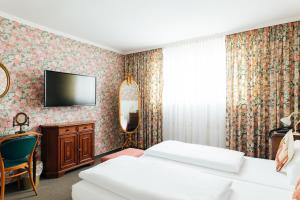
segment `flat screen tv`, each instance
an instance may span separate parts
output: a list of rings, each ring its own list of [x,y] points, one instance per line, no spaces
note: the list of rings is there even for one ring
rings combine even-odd
[[[44,89],[44,106],[47,107],[73,106],[76,105],[91,106],[96,105],[96,77],[59,72],[46,70],[44,72],[44,82],[45,80]]]

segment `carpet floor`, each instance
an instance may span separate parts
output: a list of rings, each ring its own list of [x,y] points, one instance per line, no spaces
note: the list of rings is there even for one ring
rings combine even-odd
[[[38,195],[39,196],[35,196],[34,192],[31,189],[27,190],[22,190],[18,191],[17,189],[17,185],[16,183],[8,184],[6,187],[5,196],[5,200],[71,200],[71,189],[72,185],[79,181],[78,173],[83,170],[87,169],[92,166],[88,166],[90,167],[82,167],[78,169],[68,172],[63,176],[59,178],[53,179],[45,179],[41,178],[40,183],[37,189]],[[98,158],[97,157],[95,164],[96,165],[100,163],[100,159]]]

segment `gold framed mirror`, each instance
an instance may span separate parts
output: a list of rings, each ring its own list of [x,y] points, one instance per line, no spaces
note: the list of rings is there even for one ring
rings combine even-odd
[[[10,85],[10,76],[8,71],[6,67],[1,63],[0,64],[0,98],[4,97],[7,93],[9,89]]]
[[[136,131],[139,126],[140,118],[140,97],[138,85],[132,78],[133,77],[128,77],[127,79],[122,82],[119,91],[119,119],[120,125],[124,133],[132,133]]]

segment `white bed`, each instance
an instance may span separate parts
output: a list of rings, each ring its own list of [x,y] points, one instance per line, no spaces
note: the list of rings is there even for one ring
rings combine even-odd
[[[149,169],[152,169],[147,166],[155,167],[156,171],[150,175],[149,174],[145,177],[150,177],[150,182],[164,182],[164,184],[154,184],[154,187],[146,181],[144,189],[152,188],[152,194],[157,191],[165,189],[171,194],[173,193],[169,186],[165,188],[164,185],[170,182],[170,185],[176,185],[172,181],[166,182],[166,177],[163,173],[154,179],[150,176],[160,172],[163,168],[165,172],[167,168],[171,170],[174,177],[174,170],[179,173],[192,172],[188,177],[195,177],[195,179],[186,179],[186,174],[179,179],[184,182],[188,182],[190,186],[194,187],[194,182],[206,176],[210,177],[217,182],[219,182],[218,178],[225,181],[231,182],[230,193],[227,192],[225,197],[217,199],[242,200],[264,199],[281,200],[291,200],[294,186],[289,184],[288,178],[285,174],[276,172],[274,161],[270,160],[246,157],[243,157],[243,163],[238,173],[227,172],[177,161],[160,157],[150,156],[146,154],[145,155],[137,159],[146,165],[143,166],[147,168],[144,173],[146,174]],[[99,184],[99,179],[95,178],[95,176],[98,172],[91,176],[90,179],[83,176],[80,176],[83,180],[72,186],[72,196],[73,200],[125,200],[134,199],[143,200],[143,198],[129,198],[127,194],[112,188],[114,184],[110,187],[105,183]],[[128,185],[127,190],[130,189],[136,185],[134,181],[126,181],[132,176],[125,176],[121,182],[116,181],[119,186]],[[110,172],[116,172],[119,169],[126,170],[126,165],[122,166],[124,162],[119,162],[119,165],[115,166],[112,171],[108,168]],[[135,175],[134,170],[138,171],[143,171],[144,167],[134,167],[137,165],[130,165],[135,169],[130,172]],[[118,172],[116,176],[112,173],[111,176],[101,178],[104,182],[112,176],[118,177],[118,176],[123,174]],[[181,192],[174,190],[175,193],[181,194]],[[196,186],[196,191],[202,188]],[[201,181],[195,185],[201,185]],[[191,198],[182,198],[186,200]],[[143,181],[139,183],[143,185]],[[192,173],[195,176],[190,176]],[[208,187],[211,188],[212,184]],[[143,197],[148,195],[142,195]]]
[[[187,164],[175,161],[149,156],[144,156],[141,158],[145,159],[163,163],[170,163],[178,165],[182,165],[189,168],[193,168],[197,169],[202,172],[211,174],[236,180],[257,184],[263,185],[286,190],[293,190],[295,186],[289,184],[287,176],[283,173],[276,172],[274,160],[261,159],[257,158],[246,157],[244,162],[239,173],[230,173],[211,169],[203,167]]]
[[[221,158],[224,157],[236,157],[235,153],[229,152],[224,153],[220,157],[219,152],[213,152],[216,149],[222,152],[222,148],[203,146],[206,148],[211,148],[213,151],[211,151],[204,149],[200,154],[195,154],[195,151],[202,151],[203,145],[188,144],[176,141],[165,141],[150,148],[145,151],[144,158],[151,159],[154,161],[164,163],[169,163],[186,166],[190,168],[195,168],[202,172],[242,181],[288,190],[293,190],[295,186],[290,184],[286,174],[276,171],[275,166],[275,161],[273,160],[262,159],[243,156],[241,160],[243,160],[237,173],[223,171],[201,166],[205,159],[214,161],[214,160],[223,159],[226,163],[228,158]],[[223,161],[215,161],[216,165],[222,166]],[[207,155],[201,155],[204,151]],[[224,152],[230,150],[224,149]]]
[[[114,193],[103,188],[97,186],[88,182],[81,180],[83,181],[81,181],[77,183],[72,186],[72,199],[75,200],[124,200],[126,199]]]
[[[235,181],[232,186],[232,190],[229,199],[232,200],[270,200],[268,199],[277,200],[292,200],[292,192],[287,191],[270,187],[253,184],[239,181]],[[82,180],[72,186],[72,196],[73,200],[128,200],[112,192],[85,181]]]
[[[190,200],[228,200],[224,197],[229,196],[232,180],[221,177],[201,172],[199,170],[171,163],[162,163],[158,161],[145,158],[138,158],[127,156],[120,156],[120,157],[107,161],[104,163],[79,173],[79,177],[85,181],[93,184],[99,187],[113,192],[127,199],[136,200]]]
[[[283,175],[271,177],[271,173],[264,173],[270,170],[272,171],[271,167],[273,168],[272,162],[264,162],[268,160],[259,159],[247,158],[239,175],[232,174],[218,171],[217,173],[212,170],[195,166],[172,161],[148,156],[144,156],[138,159],[157,165],[169,166],[183,168],[187,170],[198,170],[201,172],[215,174],[211,176],[221,177],[228,180],[233,181],[231,188],[231,192],[228,200],[249,200],[258,199],[287,200],[291,199],[293,191],[287,188],[284,182],[277,183],[278,180],[286,181]],[[83,180],[72,186],[72,196],[73,200],[127,200],[120,195],[115,193],[107,188],[105,189],[99,186],[85,180]],[[251,181],[251,179],[256,181],[256,182],[260,181],[262,183],[255,183]],[[265,177],[272,178],[272,180],[267,180],[263,180],[268,178]],[[258,171],[257,166],[263,167]],[[273,180],[274,186],[270,186]],[[255,174],[255,169],[252,168],[255,167],[257,173]]]

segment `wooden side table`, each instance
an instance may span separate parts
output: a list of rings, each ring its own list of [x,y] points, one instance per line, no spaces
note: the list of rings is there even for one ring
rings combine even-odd
[[[280,133],[274,132],[272,136],[271,135],[272,147],[272,159],[275,160],[276,154],[280,143],[282,139],[285,135],[285,133]],[[294,140],[300,140],[300,135],[294,135]]]

